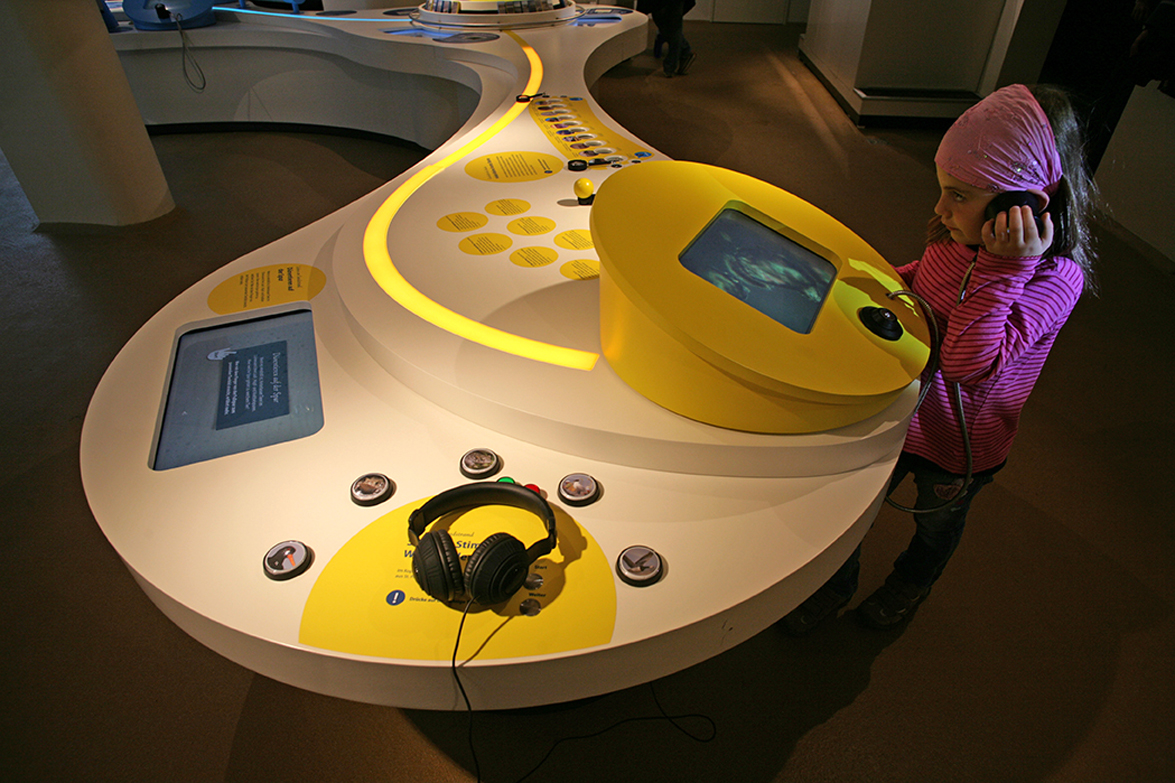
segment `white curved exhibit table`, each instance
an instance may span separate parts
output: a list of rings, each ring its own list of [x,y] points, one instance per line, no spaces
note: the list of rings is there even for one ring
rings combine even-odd
[[[428,597],[413,577],[408,515],[433,496],[470,481],[509,478],[543,493],[556,513],[557,545],[534,562],[524,585],[504,603],[470,607],[454,657],[474,709],[513,708],[578,699],[648,681],[712,657],[760,632],[808,597],[852,553],[876,515],[916,399],[917,384],[906,383],[861,421],[806,433],[745,432],[685,417],[636,392],[614,369],[600,339],[601,256],[593,232],[591,190],[608,199],[609,179],[668,159],[609,120],[587,92],[600,73],[646,48],[646,18],[627,9],[555,3],[557,10],[472,16],[422,9],[366,10],[344,15],[284,14],[221,6],[214,25],[187,31],[208,84],[200,95],[183,85],[176,33],[135,31],[112,36],[147,124],[256,122],[316,124],[391,135],[435,149],[421,164],[356,202],[219,270],[177,297],[139,330],[110,366],[91,401],[80,444],[83,482],[96,521],[144,590],[170,619],[209,648],[260,674],[312,691],[377,704],[447,711],[464,707],[451,666],[464,604]],[[529,546],[545,536],[542,522],[525,508],[489,504],[439,520],[464,556],[492,533],[505,531]]]

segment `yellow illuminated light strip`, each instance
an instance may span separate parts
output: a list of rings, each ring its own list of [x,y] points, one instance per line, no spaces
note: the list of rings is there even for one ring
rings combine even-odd
[[[429,180],[469,154],[505,128],[527,108],[527,103],[517,102],[486,130],[437,163],[428,165],[410,177],[379,207],[366,228],[363,241],[363,253],[369,270],[378,285],[393,299],[406,309],[425,320],[462,338],[508,353],[572,369],[592,370],[599,354],[546,343],[499,330],[454,312],[424,295],[409,283],[396,267],[388,251],[387,237],[391,223],[401,206]],[[529,61],[530,73],[525,89],[525,95],[537,94],[543,78],[543,64],[536,51],[512,31],[504,31],[519,43]]]

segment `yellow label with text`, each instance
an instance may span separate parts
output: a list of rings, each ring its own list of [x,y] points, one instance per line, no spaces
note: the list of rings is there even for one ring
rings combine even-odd
[[[563,96],[530,102],[528,113],[554,147],[567,159],[617,156],[623,160],[652,156],[652,152],[646,145],[633,141],[618,131],[607,127],[594,115],[588,102]]]
[[[567,278],[574,280],[587,280],[598,279],[600,272],[600,264],[598,260],[590,259],[577,259],[564,263],[560,268],[560,273]]]
[[[507,229],[512,233],[517,235],[534,236],[548,233],[554,230],[556,226],[556,222],[550,218],[526,216],[513,220],[507,225]]]
[[[566,249],[578,250],[593,249],[594,245],[590,231],[582,229],[575,229],[559,233],[554,240],[555,244]]]
[[[531,207],[530,203],[524,200],[518,199],[498,199],[486,205],[485,209],[487,213],[499,216],[507,217],[524,213],[528,211]]]
[[[477,157],[465,165],[465,172],[473,178],[489,182],[525,182],[544,179],[563,169],[563,161],[555,155],[526,151],[496,153]]]
[[[256,268],[235,275],[217,285],[208,296],[208,307],[218,314],[228,314],[275,305],[312,299],[322,291],[326,283],[326,275],[322,270],[308,265],[296,264],[284,264]]]
[[[459,249],[468,254],[475,255],[490,255],[506,251],[512,244],[512,240],[504,234],[486,233],[473,235],[462,239],[458,245]]]
[[[472,212],[461,212],[447,215],[438,220],[437,225],[440,229],[451,232],[463,232],[479,229],[487,225],[488,219],[484,214]]]
[[[516,265],[530,268],[545,266],[554,262],[558,255],[555,250],[543,247],[523,247],[511,254],[510,259]]]

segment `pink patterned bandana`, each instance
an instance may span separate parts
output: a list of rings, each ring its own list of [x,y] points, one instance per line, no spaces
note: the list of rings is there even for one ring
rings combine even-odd
[[[1051,194],[1062,176],[1062,168],[1053,132],[1046,116],[1026,86],[1016,84],[997,90],[961,115],[945,134],[935,157],[935,163],[947,173],[961,181],[990,192],[1041,190]]]

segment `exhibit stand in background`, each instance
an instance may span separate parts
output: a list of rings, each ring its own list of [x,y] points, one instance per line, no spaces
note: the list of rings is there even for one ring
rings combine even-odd
[[[966,3],[942,3],[931,0],[812,0],[800,51],[801,57],[824,83],[853,120],[862,123],[877,117],[919,117],[952,118],[1000,85],[1015,81],[1036,80],[1065,2],[1058,0],[1032,4],[1031,9],[1021,0],[976,0]]]
[[[1156,82],[1148,86],[1135,88],[1124,112],[1117,125],[1097,174],[1097,181],[1116,221],[1131,233],[1164,255],[1168,261],[1175,260],[1175,227],[1171,220],[1171,210],[1175,200],[1175,182],[1170,175],[1170,163],[1175,152],[1175,98],[1161,92]]]
[[[1004,84],[1038,82],[1065,6],[1064,0],[1043,0],[1029,4],[1021,0],[983,0],[951,4],[922,0],[812,0],[799,54],[853,120],[863,125],[885,118],[954,118],[975,102]],[[1169,217],[1175,193],[1168,170],[1175,140],[1175,101],[1153,85],[1135,88],[1096,173],[1112,218],[1127,231],[1169,259],[1175,258],[1175,233]]]
[[[6,0],[0,6],[0,94],[4,107],[0,117],[0,145],[42,227],[73,224],[127,226],[166,215],[175,205],[128,84],[94,0],[57,0],[48,14],[46,4],[32,0]]]
[[[696,5],[686,16],[687,20],[732,23],[769,23],[773,24],[796,23],[803,23],[808,15],[810,0],[697,0]]]

